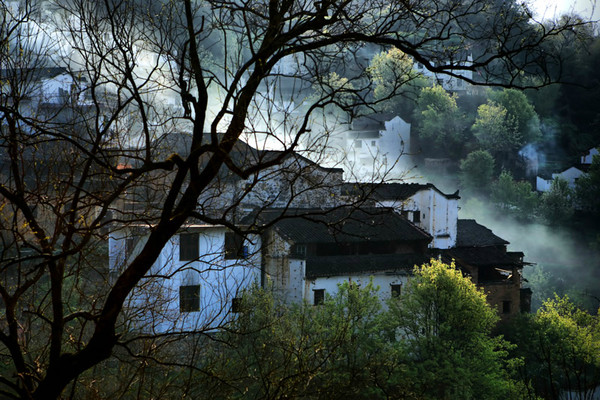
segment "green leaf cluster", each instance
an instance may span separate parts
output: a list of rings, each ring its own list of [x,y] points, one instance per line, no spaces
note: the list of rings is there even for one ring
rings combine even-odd
[[[507,171],[503,171],[500,175],[497,181],[492,184],[491,191],[491,200],[500,208],[522,218],[528,219],[533,218],[539,199],[537,193],[533,191],[530,183],[525,181],[515,181],[511,173]]]
[[[576,194],[577,200],[582,207],[583,208],[597,215],[600,215],[600,156],[594,155],[590,168],[587,174],[582,175],[576,182]]]
[[[540,203],[538,209],[541,217],[550,225],[559,225],[564,224],[571,219],[574,213],[574,208],[573,204],[574,192],[569,186],[567,181],[557,176],[552,182],[550,190],[546,192],[544,192],[540,198]]]
[[[513,326],[511,338],[517,345],[514,355],[522,358],[524,362],[520,369],[521,379],[532,382],[537,395],[547,399],[555,399],[564,398],[566,392],[577,393],[577,398],[590,398],[600,383],[600,320],[597,315],[592,315],[576,307],[568,297],[556,296],[552,299],[547,299],[535,315],[525,315]]]
[[[364,399],[391,398],[414,399],[482,399],[519,398],[522,385],[510,378],[509,367],[519,360],[508,360],[509,344],[500,337],[493,336],[492,331],[498,320],[495,310],[486,302],[486,295],[455,267],[433,260],[428,264],[417,268],[402,294],[382,304],[377,289],[372,282],[362,286],[353,281],[343,282],[333,296],[327,296],[323,305],[315,306],[306,303],[287,306],[277,300],[272,292],[256,288],[244,296],[243,311],[227,332],[217,333],[215,342],[209,342],[199,369],[203,373],[193,378],[198,386],[193,398],[291,398],[332,399],[341,398]]]
[[[466,158],[460,162],[460,175],[461,187],[472,193],[486,193],[490,186],[493,178],[495,161],[492,155],[487,150],[477,150],[468,154]]]
[[[466,139],[466,122],[464,114],[457,105],[457,96],[448,94],[440,85],[434,85],[436,86],[423,88],[420,93],[415,110],[415,117],[417,121],[417,132],[422,146],[429,146],[434,147],[427,152],[436,151],[446,155],[459,153]]]

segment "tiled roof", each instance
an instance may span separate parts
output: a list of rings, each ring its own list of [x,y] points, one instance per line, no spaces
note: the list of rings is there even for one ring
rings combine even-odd
[[[342,168],[332,168],[324,167],[305,157],[296,152],[291,151],[285,152],[275,150],[257,149],[243,141],[238,139],[229,154],[229,156],[235,166],[243,168],[260,163],[267,163],[272,162],[278,157],[282,157],[282,160],[291,157],[306,164],[324,171],[335,172],[343,172]],[[188,133],[182,132],[177,134],[173,133],[157,139],[153,145],[164,149],[169,154],[176,153],[183,157],[188,156],[192,140],[192,135]],[[204,133],[203,143],[208,146],[211,142],[211,138],[209,133]],[[201,157],[201,162],[206,162],[213,153],[210,150]],[[221,173],[224,174],[233,174],[224,166]],[[218,136],[223,135],[219,132]]]
[[[384,242],[391,241],[431,241],[431,236],[391,209],[379,207],[364,207],[360,208],[348,207],[327,209],[286,209],[271,209],[261,210],[258,215],[252,215],[244,219],[241,223],[264,225],[272,224],[282,237],[295,243],[343,243],[373,241]]]
[[[411,273],[415,265],[421,265],[429,261],[429,257],[423,254],[376,254],[372,255],[349,255],[341,256],[311,257],[306,260],[306,277],[309,279],[319,277],[369,273],[381,271],[395,271],[398,273]]]
[[[342,191],[346,195],[362,197],[372,196],[373,199],[381,201],[388,200],[405,200],[409,198],[420,191],[432,189],[435,190],[444,196],[449,199],[459,199],[458,191],[452,194],[446,194],[442,192],[430,183],[425,184],[413,183],[384,183],[380,184],[348,183],[343,186]]]
[[[488,266],[499,267],[507,267],[522,266],[523,263],[517,253],[506,252],[503,248],[493,247],[464,247],[462,248],[453,248],[444,251],[444,258],[449,259],[454,259],[459,264],[465,264],[476,267],[484,267]]]
[[[509,242],[495,235],[491,230],[471,219],[459,219],[457,223],[457,242],[456,247],[475,247],[498,246],[507,245]]]

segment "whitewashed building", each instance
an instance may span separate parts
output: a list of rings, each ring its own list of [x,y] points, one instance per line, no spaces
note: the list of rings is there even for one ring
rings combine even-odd
[[[274,167],[247,179],[222,176],[220,192],[211,193],[198,204],[206,211],[221,205],[232,210],[230,222],[241,229],[236,233],[222,225],[201,224],[190,221],[167,245],[147,276],[129,299],[127,320],[132,328],[161,332],[215,329],[234,318],[241,293],[253,284],[268,288],[284,301],[317,304],[338,291],[338,284],[349,281],[362,285],[371,281],[378,286],[382,301],[400,292],[416,266],[441,256],[446,262],[456,261],[458,267],[492,293],[495,304],[508,315],[522,309],[520,272],[523,265],[522,253],[507,253],[506,242],[475,222],[458,220],[458,192],[446,195],[432,184],[386,184],[342,183],[342,170],[321,167],[301,156],[270,151],[258,151],[240,144],[232,154],[232,161],[244,163],[258,157],[265,161],[281,155],[285,168]],[[136,225],[114,229],[109,236],[110,269],[116,276],[144,243],[149,227]]]
[[[390,183],[373,186],[357,184],[347,184],[345,194],[351,197],[362,197],[369,198],[378,206],[392,208],[433,237],[429,247],[437,249],[447,249],[455,246],[457,238],[458,204],[459,196],[458,191],[452,194],[445,194],[432,184],[420,184]]]
[[[260,236],[243,237],[223,226],[211,225],[189,224],[169,241],[147,275],[130,296],[126,307],[127,318],[130,328],[150,332],[161,332],[211,330],[219,327],[231,319],[237,310],[242,292],[254,283],[258,284],[260,280]],[[130,227],[112,232],[109,237],[109,248],[111,271],[115,276],[134,258],[146,239],[147,227]]]
[[[560,178],[566,181],[570,188],[574,189],[576,185],[576,180],[586,173],[580,169],[576,167],[571,167],[559,173],[553,173],[551,179],[546,179],[540,176],[536,176],[536,190],[540,192],[545,192],[551,190],[552,181],[555,179]]]

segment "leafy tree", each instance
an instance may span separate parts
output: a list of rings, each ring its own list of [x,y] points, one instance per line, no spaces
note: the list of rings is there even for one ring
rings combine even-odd
[[[519,370],[522,379],[533,383],[536,393],[546,399],[557,399],[564,398],[564,391],[573,391],[583,398],[589,398],[595,391],[600,382],[600,322],[597,315],[592,315],[577,308],[568,298],[556,296],[552,299],[547,299],[535,315],[524,315],[509,332],[509,338],[517,345],[515,355],[524,358],[524,363]]]
[[[460,180],[463,188],[467,189],[468,191],[487,194],[493,179],[494,167],[494,160],[491,154],[484,150],[476,150],[476,151],[469,153],[466,159],[462,160],[460,166]]]
[[[522,134],[519,132],[516,120],[513,116],[508,114],[508,110],[503,106],[489,100],[487,104],[483,104],[478,107],[476,119],[472,127],[475,136],[481,147],[495,154],[508,154],[516,152],[524,143]]]
[[[404,366],[402,372],[419,398],[430,399],[471,399],[516,398],[516,392],[512,392],[514,388],[504,369],[507,356],[508,343],[498,337],[492,337],[491,333],[498,319],[496,312],[487,302],[484,293],[452,265],[447,265],[433,259],[430,264],[415,268],[415,274],[399,299],[392,299],[389,304],[390,324],[398,329],[400,353]]]
[[[317,307],[305,303],[286,306],[276,300],[271,292],[256,288],[244,297],[243,312],[228,332],[217,335],[218,341],[210,346],[212,350],[205,356],[201,375],[197,378],[202,384],[194,394],[195,398],[295,398],[302,397],[347,398],[384,398],[384,394],[375,382],[383,366],[388,364],[388,352],[384,349],[387,345],[382,336],[382,323],[381,304],[376,293],[377,289],[371,283],[362,288],[350,281],[339,285],[336,295],[327,297],[323,304]]]
[[[448,94],[439,84],[432,87],[426,87],[422,89],[417,100],[415,111],[415,121],[417,125],[417,131],[420,142],[424,152],[428,154],[442,154],[449,155],[459,158],[467,137],[465,122],[465,118],[462,112],[458,107],[456,102],[457,96]]]
[[[505,89],[501,91],[492,91],[490,94],[490,99],[497,104],[503,106],[507,113],[506,117],[514,122],[516,130],[520,133],[523,144],[531,143],[536,141],[541,137],[540,124],[539,118],[533,106],[529,101],[526,95],[521,91],[514,89]]]
[[[598,155],[594,155],[590,168],[587,174],[582,175],[576,182],[576,195],[579,205],[584,209],[597,215],[600,215],[600,158]]]
[[[318,101],[321,99],[325,99],[329,104],[323,110],[325,114],[331,114],[335,110],[340,110],[345,111],[351,114],[357,102],[357,92],[355,86],[348,78],[340,76],[336,72],[332,72],[319,78],[319,80],[313,87],[315,93],[312,97],[312,101]]]
[[[503,171],[500,175],[497,181],[492,184],[491,191],[491,197],[493,202],[501,209],[509,212],[526,219],[530,219],[534,217],[534,212],[538,203],[538,197],[537,193],[533,191],[530,183],[525,181],[515,181],[509,171]]]
[[[572,218],[574,211],[573,202],[574,192],[569,186],[567,181],[559,177],[553,180],[551,186],[550,190],[541,195],[538,209],[539,213],[546,222],[553,225],[562,225]]]
[[[382,103],[378,108],[384,111],[394,113],[399,115],[404,119],[411,120],[414,106],[414,101],[419,93],[419,89],[429,84],[428,80],[414,69],[413,59],[395,47],[375,55],[372,59],[367,70],[372,80],[375,84],[373,94],[376,101]]]

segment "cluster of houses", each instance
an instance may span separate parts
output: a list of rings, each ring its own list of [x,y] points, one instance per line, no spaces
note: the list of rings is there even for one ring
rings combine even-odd
[[[562,171],[558,172],[552,173],[550,177],[540,176],[541,175],[536,176],[536,190],[540,192],[546,192],[550,190],[554,179],[561,179],[565,180],[571,189],[575,189],[577,180],[588,172],[593,160],[593,156],[598,156],[599,152],[597,148],[592,148],[580,157],[579,164],[575,166],[572,166]]]
[[[190,330],[220,325],[236,316],[244,292],[255,284],[269,289],[287,303],[304,302],[317,305],[336,292],[339,283],[346,281],[364,284],[372,280],[380,289],[378,293],[382,300],[399,294],[410,278],[415,265],[421,265],[434,258],[453,263],[488,293],[488,299],[504,319],[530,309],[530,290],[522,287],[523,253],[507,251],[508,243],[475,221],[458,219],[459,195],[443,193],[432,184],[404,183],[363,183],[356,179],[344,180],[344,170],[336,167],[343,160],[334,160],[333,166],[322,166],[296,152],[283,153],[273,150],[258,150],[239,140],[231,157],[242,165],[280,157],[282,162],[245,180],[225,171],[197,205],[200,215],[221,215],[223,223],[213,223],[191,218],[163,250],[147,276],[129,298],[126,321],[135,329],[159,332]],[[331,146],[339,148],[338,155],[351,164],[354,179],[361,169],[371,172],[378,161],[384,170],[393,169],[410,147],[410,125],[396,116],[379,116],[347,121],[342,135],[332,138]],[[35,69],[38,91],[30,94],[30,109],[48,108],[48,114],[64,116],[65,103],[82,108],[89,104],[85,78],[76,78],[64,68]],[[152,226],[138,221],[113,225],[108,235],[109,271],[114,278],[141,249]],[[466,91],[470,87],[459,79],[432,75],[433,79],[450,91]],[[123,215],[137,208],[143,196],[133,192],[120,201]],[[279,74],[294,76],[301,61],[289,58],[276,67]],[[186,136],[170,139],[186,146]],[[172,94],[165,103],[176,106]],[[167,151],[179,152],[171,142]],[[417,66],[426,76],[429,71]],[[463,77],[473,79],[469,71]]]
[[[297,153],[288,153],[281,164],[247,179],[236,177],[219,180],[220,188],[200,203],[205,210],[218,205],[224,210],[234,210],[223,224],[209,224],[191,219],[164,249],[141,286],[129,297],[128,320],[134,328],[155,331],[190,330],[220,325],[238,313],[241,296],[254,284],[269,289],[287,303],[304,302],[317,305],[336,292],[338,284],[347,280],[362,285],[372,280],[380,289],[378,293],[382,301],[401,292],[415,266],[427,263],[432,257],[453,263],[488,293],[488,299],[504,319],[530,308],[531,290],[522,287],[523,253],[506,251],[509,243],[475,221],[458,219],[459,195],[443,193],[432,184],[404,183],[372,183],[344,182],[342,169],[323,167]],[[114,227],[109,236],[110,270],[117,274],[143,244],[151,226],[126,225]],[[232,153],[241,163],[278,156],[278,151],[257,150],[240,141]]]

